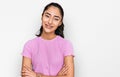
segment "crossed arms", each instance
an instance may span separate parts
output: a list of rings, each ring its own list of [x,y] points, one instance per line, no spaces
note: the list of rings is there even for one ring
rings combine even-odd
[[[23,57],[22,63],[21,76],[24,77],[74,77],[74,63],[73,56],[65,56],[64,59],[64,64],[60,71],[58,72],[57,76],[51,76],[45,75],[41,73],[37,73],[32,70],[32,68],[31,59],[26,57]]]

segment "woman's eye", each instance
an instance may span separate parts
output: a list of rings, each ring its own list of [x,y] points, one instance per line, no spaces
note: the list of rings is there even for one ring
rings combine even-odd
[[[49,18],[49,15],[44,15],[48,18]]]
[[[60,20],[56,18],[55,18],[56,21]]]

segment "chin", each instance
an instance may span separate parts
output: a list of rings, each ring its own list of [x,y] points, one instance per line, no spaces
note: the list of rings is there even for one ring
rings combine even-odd
[[[47,33],[51,33],[55,31],[49,29],[45,29],[44,32]]]

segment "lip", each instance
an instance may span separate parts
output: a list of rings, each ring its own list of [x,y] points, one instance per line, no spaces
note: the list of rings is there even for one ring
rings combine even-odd
[[[49,29],[53,28],[54,27],[47,24],[45,24],[45,27]]]

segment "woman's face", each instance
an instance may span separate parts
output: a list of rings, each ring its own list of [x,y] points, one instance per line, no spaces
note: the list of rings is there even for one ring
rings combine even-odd
[[[48,33],[55,32],[55,31],[57,28],[57,27],[61,25],[62,21],[61,22],[62,18],[62,17],[58,8],[53,6],[50,6],[44,13],[42,17],[42,21],[43,31]]]

